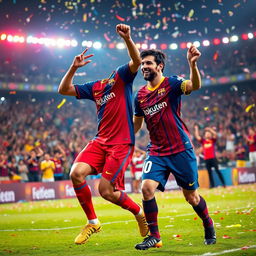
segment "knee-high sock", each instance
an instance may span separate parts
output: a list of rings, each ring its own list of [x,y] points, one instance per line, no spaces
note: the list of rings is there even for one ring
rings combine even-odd
[[[203,197],[200,196],[200,200],[198,205],[197,206],[193,206],[193,208],[197,214],[203,221],[203,223],[204,227],[208,227],[213,226],[213,222],[209,215],[208,210],[206,203],[206,202]]]
[[[133,201],[125,192],[121,191],[120,191],[121,193],[119,198],[116,204],[117,205],[118,205],[124,209],[128,210],[129,211],[135,215],[137,215],[140,211],[140,206]]]
[[[160,233],[159,233],[157,217],[158,215],[158,207],[156,202],[155,197],[153,199],[145,201],[143,199],[143,206],[145,214],[146,220],[147,221],[150,232],[151,235],[157,238],[160,238]]]
[[[92,196],[90,188],[86,182],[85,180],[83,183],[77,185],[73,185],[76,195],[80,203],[80,204],[88,219],[89,220],[96,219],[97,217],[95,212],[94,209],[92,201]]]

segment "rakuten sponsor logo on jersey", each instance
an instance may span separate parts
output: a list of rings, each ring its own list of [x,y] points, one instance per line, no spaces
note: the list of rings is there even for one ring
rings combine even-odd
[[[101,98],[96,100],[96,104],[101,106],[107,103],[107,102],[117,96],[115,94],[114,92],[110,92],[112,93],[108,94]]]
[[[167,103],[165,102],[160,102],[162,103],[158,103],[153,106],[148,108],[144,110],[143,111],[146,116],[149,115],[151,116],[157,113],[162,109],[166,107],[167,107]]]

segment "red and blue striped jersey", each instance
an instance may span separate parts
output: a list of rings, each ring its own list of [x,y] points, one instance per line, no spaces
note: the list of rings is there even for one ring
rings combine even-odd
[[[92,82],[86,83],[83,85],[74,85],[77,93],[77,99],[89,99],[95,102],[97,110],[98,127],[98,131],[94,139],[101,143],[109,145],[122,144],[134,144],[135,139],[134,136],[134,131],[132,117],[133,112],[132,109],[132,86],[136,73],[134,74],[130,71],[129,64],[118,67],[115,71],[113,71],[109,78]]]
[[[149,131],[150,138],[150,142],[148,145],[148,154],[155,156],[163,156],[177,153],[193,147],[190,138],[189,132],[185,124],[181,118],[181,96],[185,90],[185,79],[175,76],[170,77],[163,77],[162,81],[151,91],[146,85],[140,88],[135,97],[135,116],[143,116]]]

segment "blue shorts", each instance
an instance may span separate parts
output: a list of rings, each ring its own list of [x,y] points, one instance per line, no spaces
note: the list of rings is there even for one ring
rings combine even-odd
[[[171,172],[174,176],[178,185],[183,188],[187,190],[194,190],[199,187],[198,180],[198,173],[196,157],[193,149],[187,149],[187,150],[180,152],[176,154],[165,156],[152,156],[148,155],[145,161],[143,168],[142,180],[149,179],[159,182],[158,188],[161,192],[165,190],[165,186],[168,180],[170,174]]]

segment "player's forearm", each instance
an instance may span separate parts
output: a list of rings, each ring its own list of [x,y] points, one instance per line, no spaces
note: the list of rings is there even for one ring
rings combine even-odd
[[[59,93],[64,95],[68,95],[68,91],[69,92],[71,87],[73,87],[72,83],[74,75],[77,69],[76,67],[72,66],[71,66],[62,79],[59,86],[58,91]]]
[[[201,88],[201,76],[198,68],[196,63],[192,64],[190,64],[190,79],[192,82],[192,86],[193,90],[197,90]]]
[[[139,67],[141,63],[141,60],[139,51],[132,39],[133,38],[128,38],[130,39],[124,39],[125,45],[126,43],[128,53],[130,57],[134,64],[138,66]]]

